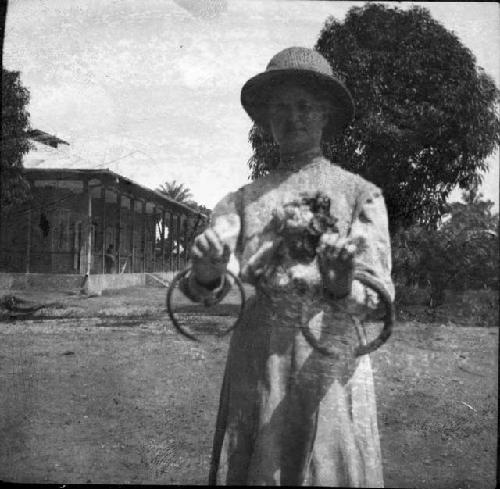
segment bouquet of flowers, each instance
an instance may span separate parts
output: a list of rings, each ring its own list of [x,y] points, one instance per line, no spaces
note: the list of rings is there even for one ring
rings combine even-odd
[[[318,191],[314,196],[302,196],[301,200],[285,204],[282,208],[275,211],[273,216],[272,223],[276,233],[281,239],[281,253],[287,251],[289,258],[305,263],[309,263],[315,258],[321,235],[326,232],[334,233],[338,231],[336,224],[337,219],[330,215],[330,198]]]

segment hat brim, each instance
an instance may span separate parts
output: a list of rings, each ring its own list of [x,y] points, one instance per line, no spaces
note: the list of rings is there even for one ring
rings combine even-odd
[[[351,95],[343,83],[331,76],[310,70],[296,69],[280,69],[261,73],[253,77],[246,82],[241,91],[241,104],[252,120],[267,133],[271,134],[267,113],[269,97],[274,90],[284,83],[294,82],[306,88],[314,94],[320,94],[322,98],[326,98],[334,109],[326,126],[323,133],[323,139],[335,136],[344,130],[354,116],[354,103]]]

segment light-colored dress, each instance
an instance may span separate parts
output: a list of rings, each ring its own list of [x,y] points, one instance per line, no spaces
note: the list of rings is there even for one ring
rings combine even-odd
[[[273,274],[255,282],[256,295],[247,304],[242,321],[232,334],[221,394],[212,458],[211,482],[250,485],[318,485],[352,487],[384,487],[373,378],[369,354],[354,359],[353,351],[357,345],[367,343],[361,319],[378,305],[377,295],[355,280],[349,297],[334,301],[324,294],[316,261],[309,266],[289,262],[277,267]],[[276,239],[271,223],[273,211],[305,194],[313,195],[319,190],[331,199],[330,214],[336,217],[340,236],[363,237],[366,241],[355,260],[356,266],[361,266],[379,280],[393,297],[395,292],[390,277],[391,261],[386,208],[381,192],[376,186],[322,158],[317,158],[300,169],[274,172],[245,186],[223,199],[214,209],[211,225],[232,250],[234,259],[230,265],[240,271],[242,280],[251,280],[247,265]],[[298,326],[305,321],[322,343],[337,346],[338,358],[326,357],[308,344]],[[190,290],[193,297],[221,296],[227,292],[228,282],[209,292],[191,281]]]

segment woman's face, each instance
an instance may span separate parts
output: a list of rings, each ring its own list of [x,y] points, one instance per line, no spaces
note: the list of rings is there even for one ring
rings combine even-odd
[[[326,103],[320,100],[309,91],[295,84],[283,85],[271,95],[268,114],[270,127],[275,141],[279,144],[281,153],[290,154],[299,153],[315,149],[319,149],[323,130],[327,123],[329,115]]]

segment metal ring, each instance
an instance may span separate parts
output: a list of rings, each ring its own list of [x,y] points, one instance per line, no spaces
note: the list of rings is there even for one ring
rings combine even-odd
[[[353,280],[356,280],[376,291],[384,303],[386,311],[384,318],[384,325],[382,330],[378,337],[366,345],[361,345],[356,348],[355,353],[355,357],[360,356],[374,351],[384,344],[391,335],[395,321],[395,307],[391,297],[382,283],[370,274],[361,270],[354,272]],[[307,324],[301,323],[300,328],[302,333],[307,341],[313,348],[326,356],[338,357],[338,349],[332,346],[327,346],[320,343],[312,333]]]
[[[180,334],[193,341],[200,341],[197,337],[185,329],[178,321],[172,309],[172,296],[176,286],[179,281],[188,275],[192,267],[188,267],[177,274],[172,281],[167,291],[166,302],[166,306],[168,314],[174,326]],[[240,291],[241,302],[238,316],[233,325],[222,333],[221,336],[224,336],[233,330],[238,324],[242,317],[246,301],[246,294],[241,280],[234,274],[230,271],[226,270],[225,275],[233,278]]]

